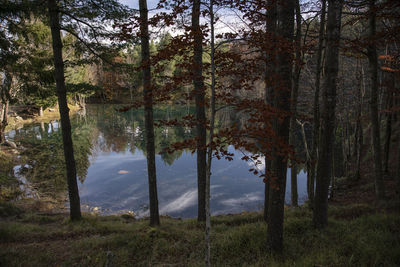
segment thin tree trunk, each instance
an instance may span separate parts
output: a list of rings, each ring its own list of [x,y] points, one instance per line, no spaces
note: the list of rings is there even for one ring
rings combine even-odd
[[[348,135],[348,125],[347,120],[345,121],[341,121],[340,125],[341,124],[342,125],[341,130],[341,135],[339,138],[339,144],[342,151],[342,167],[343,165],[342,172],[338,175],[342,176],[346,176],[347,175],[348,163],[347,143]],[[334,155],[335,153],[335,147],[334,149]],[[335,157],[334,160],[336,159],[338,161]],[[336,142],[336,137],[335,140]]]
[[[205,205],[206,213],[206,226],[205,230],[206,252],[205,264],[207,267],[211,266],[211,248],[210,239],[211,223],[210,200],[210,188],[211,168],[213,148],[212,144],[213,142],[215,122],[215,115],[216,111],[215,106],[215,60],[215,47],[214,18],[214,13],[213,9],[214,5],[214,0],[210,0],[210,16],[211,38],[211,44],[210,42],[211,50],[210,60],[211,66],[211,115],[210,122],[209,145],[207,155],[207,165],[206,188],[206,201]]]
[[[8,111],[9,102],[7,99],[4,104],[2,106],[2,117],[0,123],[0,144],[4,143],[6,141],[5,138],[5,129],[8,124],[8,119],[7,115]]]
[[[192,31],[194,35],[194,40],[193,47],[194,51],[193,72],[193,76],[194,92],[196,105],[197,133],[197,165],[198,187],[198,221],[203,223],[206,219],[205,203],[206,199],[206,174],[207,170],[206,163],[206,136],[205,103],[204,99],[205,97],[204,84],[202,74],[203,63],[202,62],[202,38],[203,40],[202,32],[200,28],[200,0],[193,0],[192,17]]]
[[[320,18],[319,39],[317,54],[316,75],[314,101],[313,116],[314,120],[312,149],[311,154],[311,168],[308,172],[307,176],[308,194],[309,204],[310,208],[313,208],[314,195],[315,179],[316,168],[318,160],[318,149],[319,141],[320,121],[319,98],[320,85],[322,53],[323,47],[325,28],[326,0],[322,0],[321,14]]]
[[[360,177],[361,161],[361,152],[363,144],[363,131],[361,118],[362,116],[363,97],[362,88],[362,84],[363,80],[361,75],[363,74],[361,73],[359,80],[360,82],[358,93],[358,102],[359,100],[357,115],[356,129],[355,136],[355,148],[354,150],[356,154],[356,170],[355,179],[358,180],[362,177]]]
[[[337,129],[336,125],[335,125],[333,141],[332,155],[332,159],[331,162],[332,162],[330,171],[331,173],[331,177],[329,189],[328,199],[332,199],[334,195],[335,174],[335,166],[337,165],[336,150],[336,145],[337,147],[336,140],[336,135]]]
[[[296,33],[295,42],[296,56],[294,72],[293,79],[293,83],[291,97],[291,108],[292,116],[290,122],[290,143],[293,148],[295,158],[296,154],[296,134],[296,129],[297,105],[298,93],[301,70],[301,41],[301,22],[300,5],[299,0],[296,0],[296,4],[295,8],[296,14]],[[292,206],[298,206],[297,168],[297,164],[295,159],[291,161],[291,198]]]
[[[149,188],[150,214],[150,225],[152,226],[160,224],[159,216],[158,203],[157,188],[156,169],[155,156],[154,133],[153,106],[153,95],[151,83],[151,74],[149,41],[148,22],[148,12],[146,0],[139,0],[140,18],[141,44],[141,49],[143,80],[145,111],[145,128],[147,159],[148,178]]]
[[[0,144],[4,143],[5,139],[4,129],[2,128],[5,128],[3,124],[4,116],[4,112],[5,104],[1,103],[0,104]]]
[[[384,153],[384,160],[383,169],[384,173],[388,173],[389,169],[389,163],[390,147],[392,128],[392,120],[393,116],[391,111],[393,103],[393,93],[388,91],[388,106],[387,108],[389,111],[386,116],[386,125],[385,134]],[[389,87],[388,90],[389,91]]]
[[[290,51],[291,44],[293,40],[294,24],[294,14],[295,0],[288,1],[278,1],[278,32],[287,44],[286,49],[279,51],[278,58],[278,69],[280,76],[280,87],[275,90],[275,103],[276,108],[282,111],[290,111],[290,98],[292,86],[292,51]],[[271,182],[270,195],[269,211],[267,233],[267,248],[272,251],[281,252],[283,247],[283,227],[284,205],[287,171],[287,158],[283,155],[275,153],[273,163],[273,173],[275,177]],[[290,117],[286,116],[283,120],[276,120],[274,130],[284,144],[287,145],[289,140],[289,135]]]
[[[80,104],[82,109],[81,111],[81,115],[85,117],[86,115],[87,110],[86,109],[86,101],[85,96],[82,96],[81,94],[80,99]]]
[[[265,54],[265,63],[266,67],[265,72],[265,102],[267,105],[274,106],[274,98],[273,91],[274,86],[273,82],[275,74],[276,60],[274,53],[276,33],[277,13],[277,8],[275,0],[267,0],[267,12],[266,32],[270,34],[266,34],[266,40],[271,41],[272,39],[272,45],[269,49],[266,47],[267,50]],[[270,192],[270,180],[267,176],[264,180],[265,184],[264,193],[264,219],[267,223],[268,219]],[[272,153],[272,151],[265,151],[265,173],[270,170],[272,166],[271,161],[267,158],[268,153]]]
[[[4,118],[4,114],[5,102],[4,104],[2,99],[0,99],[1,103],[0,101],[0,124],[3,122]],[[2,93],[1,90],[0,93]],[[1,87],[0,90],[2,89]]]
[[[71,126],[69,116],[69,109],[67,104],[66,91],[64,76],[64,67],[62,55],[62,44],[60,32],[60,22],[58,4],[56,0],[48,0],[48,5],[52,38],[52,42],[54,58],[55,74],[59,109],[61,121],[62,134],[66,167],[69,198],[70,204],[70,216],[71,220],[79,220],[81,217],[80,201],[76,175],[76,169],[71,132]]]
[[[5,129],[8,124],[8,111],[10,98],[12,87],[12,77],[11,73],[7,70],[5,70],[4,73],[4,79],[1,86],[0,91],[0,104],[1,102],[0,109],[1,107],[0,114],[0,144],[4,143],[6,141],[5,138]]]
[[[306,157],[306,161],[307,169],[309,169],[310,159],[310,152],[309,150],[307,141],[305,132],[304,125],[306,123],[301,123],[301,122],[297,120],[297,125],[298,123],[301,128],[301,130],[303,142],[305,149]]]
[[[356,180],[360,180],[361,176],[361,172],[360,174],[361,168],[361,155],[363,143],[363,136],[362,132],[363,130],[361,122],[358,122],[360,126],[359,125],[359,130],[357,140],[357,151],[356,168],[356,174],[355,176]]]
[[[130,95],[130,100],[132,104],[133,102],[133,89],[130,85],[129,89]]]
[[[323,105],[321,131],[319,151],[319,157],[317,165],[316,189],[314,202],[313,217],[314,226],[318,228],[326,226],[328,219],[328,193],[331,176],[332,158],[335,122],[336,88],[337,77],[338,73],[338,63],[342,6],[342,1],[334,0],[328,0],[328,10],[326,42],[326,50],[325,73],[323,88]]]
[[[397,171],[396,175],[397,185],[397,193],[399,201],[400,199],[400,132],[398,132],[397,137],[398,142],[397,153]]]
[[[291,165],[291,202],[292,206],[297,207],[298,205],[298,195],[297,176],[297,164],[294,159]]]
[[[368,52],[369,67],[371,82],[371,93],[370,106],[371,112],[372,134],[372,140],[374,159],[374,173],[375,191],[378,201],[384,200],[385,196],[382,168],[381,146],[380,135],[380,124],[378,116],[378,93],[379,89],[378,84],[378,61],[376,47],[374,40],[376,33],[376,13],[375,0],[369,0],[369,17],[368,21],[369,27],[369,34],[370,42],[367,48]]]

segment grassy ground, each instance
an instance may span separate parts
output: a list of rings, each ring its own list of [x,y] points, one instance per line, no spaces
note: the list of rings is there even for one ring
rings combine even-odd
[[[13,175],[13,168],[15,164],[15,155],[12,154],[11,150],[7,148],[7,150],[0,150],[0,200],[6,200],[15,199],[21,193],[19,189],[19,184]]]
[[[0,220],[0,266],[104,266],[107,262],[115,266],[203,266],[203,226],[197,224],[194,219],[180,220],[162,217],[160,227],[154,228],[147,226],[149,221],[117,216],[98,217],[91,215],[85,215],[83,220],[78,222],[70,222],[66,214],[24,213],[18,209],[13,209],[12,204],[1,204],[14,211],[14,215]],[[400,218],[398,214],[378,212],[366,205],[354,205],[346,207],[330,207],[330,224],[325,230],[314,230],[311,224],[311,213],[306,208],[288,209],[285,216],[284,249],[283,255],[275,256],[266,253],[265,245],[266,225],[262,220],[261,214],[257,213],[217,216],[212,219],[212,262],[214,266],[400,266]]]

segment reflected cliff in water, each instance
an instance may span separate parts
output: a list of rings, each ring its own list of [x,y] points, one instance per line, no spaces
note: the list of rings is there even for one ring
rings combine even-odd
[[[117,105],[88,105],[86,112],[72,116],[73,138],[81,201],[84,206],[93,207],[105,214],[133,211],[140,216],[146,216],[148,209],[148,196],[146,154],[143,135],[144,129],[144,113],[142,109],[122,113],[116,111]],[[195,217],[197,213],[197,186],[196,155],[187,150],[166,153],[163,149],[171,144],[194,136],[194,130],[183,126],[155,127],[155,140],[159,203],[160,213],[176,217]],[[21,157],[24,164],[17,170],[33,185],[39,194],[53,197],[66,195],[66,183],[61,132],[57,120],[47,123],[28,125],[23,128],[9,132],[6,136],[26,148]],[[233,213],[263,209],[264,185],[261,179],[248,171],[252,164],[239,159],[243,156],[242,151],[235,151],[233,147],[228,147],[229,151],[235,153],[234,161],[213,160],[211,184],[211,204],[212,214]],[[187,106],[165,106],[154,109],[154,120],[168,120],[194,113],[194,109]],[[224,127],[235,121],[240,125],[245,119],[228,109],[221,109],[216,120],[218,127]],[[299,203],[306,201],[306,175],[302,170],[298,175]],[[290,202],[290,188],[287,184],[285,201]]]

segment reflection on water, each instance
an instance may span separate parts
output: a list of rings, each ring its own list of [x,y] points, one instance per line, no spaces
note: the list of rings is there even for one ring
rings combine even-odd
[[[113,105],[88,105],[86,114],[73,116],[72,121],[74,146],[82,205],[98,208],[104,214],[134,211],[136,215],[146,216],[148,212],[148,195],[146,153],[143,135],[144,123],[144,110],[134,110],[124,113],[116,112]],[[197,213],[196,155],[188,151],[178,151],[171,154],[163,152],[163,149],[171,144],[194,136],[193,130],[184,126],[168,127],[155,127],[155,138],[159,204],[160,213],[176,217],[195,217]],[[66,184],[61,132],[57,120],[49,123],[35,124],[8,133],[8,138],[20,143],[26,149],[22,156],[24,164],[19,170],[20,174],[25,176],[43,194],[54,196],[65,194]],[[233,147],[228,147],[229,151],[237,154],[233,161],[213,160],[211,183],[211,204],[212,214],[233,213],[262,209],[264,185],[261,179],[249,172],[250,164],[241,160],[242,152],[235,151]],[[192,108],[180,106],[178,107],[162,107],[155,109],[154,118],[166,120],[184,116],[194,112]],[[306,175],[302,170],[298,176],[299,202],[303,203],[306,198]],[[220,113],[216,121],[220,127],[240,118],[235,118],[236,114],[228,110]],[[287,183],[286,194],[286,202],[290,201],[290,187]]]

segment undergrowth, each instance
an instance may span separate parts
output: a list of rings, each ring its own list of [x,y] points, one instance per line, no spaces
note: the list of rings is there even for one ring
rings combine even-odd
[[[15,178],[13,169],[14,165],[14,157],[0,150],[0,201],[2,201],[14,199],[20,195],[21,193],[18,182]]]
[[[70,222],[66,214],[23,213],[0,221],[0,266],[103,266],[107,263],[116,266],[204,266],[203,226],[192,219],[182,220],[161,217],[161,227],[150,227],[147,220],[136,220],[115,216],[104,217],[87,215],[79,222]],[[260,213],[252,213],[217,216],[212,218],[212,265],[218,266],[400,266],[400,218],[398,214],[389,214],[378,212],[366,205],[353,205],[345,207],[331,207],[329,224],[324,230],[317,230],[312,227],[312,213],[305,208],[290,209],[286,211],[284,229],[284,252],[278,256],[267,253],[265,241],[267,227]]]

